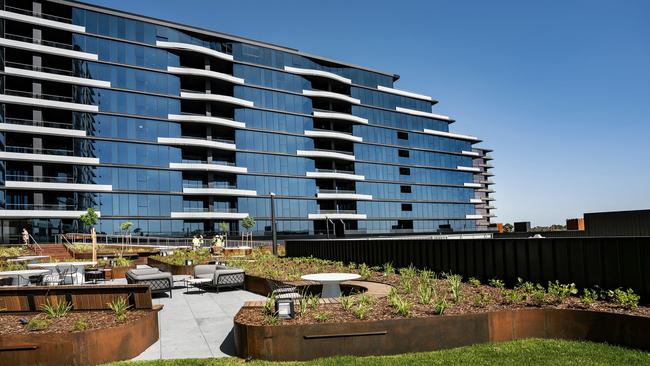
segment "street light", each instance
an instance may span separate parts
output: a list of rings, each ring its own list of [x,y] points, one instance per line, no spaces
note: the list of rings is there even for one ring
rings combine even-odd
[[[278,256],[277,249],[277,237],[276,226],[275,205],[275,193],[271,192],[270,194],[271,202],[271,220],[272,242],[272,251],[274,256]]]

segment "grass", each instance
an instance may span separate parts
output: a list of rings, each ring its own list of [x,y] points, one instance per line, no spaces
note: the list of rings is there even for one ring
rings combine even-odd
[[[288,365],[295,366],[364,365],[388,365],[392,366],[407,365],[442,365],[447,366],[516,365],[650,365],[650,353],[609,345],[596,343],[555,340],[529,339],[510,342],[476,345],[448,350],[422,353],[415,353],[391,356],[354,357],[348,356],[327,358],[306,362],[274,362],[254,361],[246,364],[260,366],[264,365],[275,366]],[[244,364],[243,360],[235,358],[225,358],[223,359],[199,359],[165,360],[113,363],[112,366],[226,366]]]

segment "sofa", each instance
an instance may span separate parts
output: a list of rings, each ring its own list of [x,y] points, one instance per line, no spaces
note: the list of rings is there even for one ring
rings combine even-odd
[[[215,288],[218,292],[220,288],[230,287],[231,288],[244,288],[245,271],[242,269],[224,266],[222,265],[207,264],[205,265],[198,265],[194,267],[194,278],[210,278],[213,280],[208,285]]]
[[[173,279],[171,272],[163,272],[156,268],[150,267],[148,268],[140,268],[132,269],[126,272],[125,277],[128,284],[149,284],[152,294],[157,293],[164,293],[169,292],[170,299],[172,297]]]

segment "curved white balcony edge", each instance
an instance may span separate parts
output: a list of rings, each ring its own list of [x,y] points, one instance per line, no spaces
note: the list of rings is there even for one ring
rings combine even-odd
[[[323,151],[317,151],[315,150],[311,151],[301,150],[297,150],[297,155],[299,156],[317,158],[330,158],[343,160],[350,161],[355,161],[355,156],[347,154],[335,152]]]
[[[19,76],[52,81],[61,82],[72,84],[104,88],[110,88],[112,84],[108,81],[96,80],[80,77],[75,77],[51,73],[22,69],[21,68],[5,67],[5,73]]]
[[[210,171],[232,173],[247,173],[247,167],[240,167],[225,165],[202,163],[170,163],[169,166],[170,169],[179,170],[202,171]]]
[[[367,119],[349,114],[334,112],[329,112],[313,111],[313,118],[329,119],[344,120],[358,123],[363,124],[367,124],[369,123]]]
[[[183,194],[190,195],[204,195],[227,196],[257,196],[257,192],[254,190],[234,189],[230,188],[183,188]]]
[[[305,136],[313,137],[317,137],[337,139],[350,141],[355,142],[362,142],[363,138],[358,136],[354,136],[349,134],[333,131],[309,130],[304,131]]]
[[[5,181],[5,188],[15,188],[33,190],[47,190],[70,191],[99,192],[112,192],[112,185],[90,184],[67,183],[45,182],[14,181],[13,181]]]
[[[42,99],[0,94],[0,102],[5,103],[10,103],[33,106],[78,111],[90,113],[97,113],[99,110],[98,106],[85,104],[65,102]]]
[[[254,102],[234,97],[216,94],[200,93],[185,92],[181,92],[179,96],[183,99],[194,100],[206,101],[221,102],[226,103],[248,107],[254,107]]]
[[[178,67],[168,66],[167,71],[172,74],[179,75],[199,76],[211,78],[229,82],[239,84],[244,84],[244,79],[232,76],[227,74],[209,70],[195,68],[183,67]]]
[[[484,201],[495,201],[495,198],[491,197],[482,197],[484,198],[480,198]]]
[[[334,179],[350,180],[357,181],[364,181],[366,176],[352,174],[332,172],[306,172],[306,176],[311,178]]]
[[[469,156],[480,157],[480,154],[478,152],[468,151],[463,150],[462,152],[461,150],[461,154]]]
[[[341,219],[362,220],[366,220],[368,215],[364,214],[353,214],[337,213],[333,213],[331,214],[308,214],[308,219],[312,220],[331,219]]]
[[[413,115],[427,117],[442,120],[449,122],[453,122],[453,120],[448,116],[427,112],[400,107],[396,107],[396,111]]]
[[[430,134],[444,137],[460,139],[465,140],[473,141],[477,142],[481,140],[476,137],[467,135],[466,135],[447,132],[428,129],[424,129],[423,132],[427,134]]]
[[[484,202],[480,199],[472,198],[471,200],[470,198],[470,203],[479,204],[483,203]]]
[[[156,46],[161,48],[168,49],[176,49],[196,52],[204,54],[225,60],[230,61],[234,60],[233,56],[228,54],[217,51],[210,48],[205,47],[191,44],[176,42],[156,41]]]
[[[216,141],[199,139],[185,138],[158,137],[157,142],[161,144],[171,145],[190,146],[204,147],[232,151],[236,150],[236,144],[227,143]]]
[[[352,80],[339,75],[334,73],[321,70],[300,68],[288,66],[284,66],[285,71],[301,75],[322,77],[331,79],[347,84],[351,84]]]
[[[78,218],[82,215],[86,213],[86,211],[74,211],[52,210],[0,210],[0,217],[9,218],[30,218],[34,217],[43,218]],[[98,217],[101,217],[101,212],[95,211]]]
[[[387,87],[381,85],[377,87],[379,91],[381,91],[398,95],[429,101],[433,101],[433,98],[429,96],[408,91],[401,90]]]
[[[52,155],[28,153],[8,152],[0,151],[0,160],[25,161],[47,162],[71,164],[88,165],[99,165],[99,158],[82,157],[74,156]]]
[[[5,131],[21,133],[26,133],[48,135],[58,136],[75,137],[86,137],[86,131],[82,130],[65,129],[59,128],[45,127],[25,125],[14,124],[6,123],[0,123],[0,131]]]
[[[464,183],[464,186],[467,187],[476,188],[480,188],[482,185],[479,183],[466,183],[468,182]]]
[[[84,26],[75,25],[43,18],[1,10],[0,11],[0,18],[10,19],[20,21],[27,23],[43,26],[80,33],[85,33],[86,31]]]
[[[466,219],[482,219],[483,217],[483,215],[466,215]]]
[[[89,53],[42,45],[20,41],[3,38],[0,38],[0,46],[10,47],[39,52],[74,58],[94,61],[98,61],[98,55]]]
[[[481,171],[480,168],[471,167],[461,166],[457,166],[457,170],[463,171],[474,172],[479,172]]]
[[[209,116],[191,115],[182,115],[168,114],[168,119],[173,121],[182,122],[190,122],[205,123],[219,125],[236,128],[245,128],[246,124],[242,122],[238,122],[223,118]]]
[[[354,104],[359,104],[361,103],[359,99],[353,98],[347,95],[342,94],[338,93],[325,91],[315,90],[303,90],[302,93],[303,95],[311,97],[319,97],[326,98],[335,99],[343,101]]]
[[[348,200],[359,200],[363,201],[372,200],[372,195],[361,194],[351,193],[317,193],[317,198],[325,200],[335,200],[339,199]]]
[[[218,212],[171,212],[171,218],[188,219],[244,219],[250,215],[246,213]]]

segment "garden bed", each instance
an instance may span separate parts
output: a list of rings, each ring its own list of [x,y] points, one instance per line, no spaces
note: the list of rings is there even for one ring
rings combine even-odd
[[[208,249],[193,250],[181,249],[177,249],[170,255],[165,256],[159,255],[148,257],[148,264],[159,269],[164,272],[169,272],[173,275],[193,275],[194,271],[194,266],[207,263],[213,259]],[[187,260],[192,260],[192,265],[187,265],[185,264]]]

